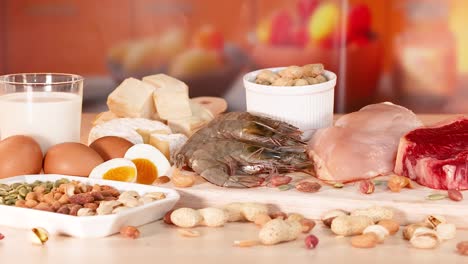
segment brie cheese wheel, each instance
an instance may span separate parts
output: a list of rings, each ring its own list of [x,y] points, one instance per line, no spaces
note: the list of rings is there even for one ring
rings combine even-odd
[[[162,122],[151,120],[143,118],[119,118],[117,119],[113,119],[104,123],[94,126],[91,130],[88,137],[88,144],[90,144],[99,138],[106,136],[115,136],[124,138],[135,144],[139,144],[144,143],[142,136],[136,130],[143,131],[145,130],[150,131],[160,131],[164,133],[170,134],[171,132],[170,128]]]

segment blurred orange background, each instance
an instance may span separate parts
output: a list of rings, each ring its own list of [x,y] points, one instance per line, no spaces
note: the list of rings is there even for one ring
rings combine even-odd
[[[87,76],[109,75],[106,59],[109,49],[117,43],[150,35],[157,35],[171,27],[178,26],[192,31],[207,23],[212,23],[222,32],[225,40],[235,43],[245,49],[249,49],[248,33],[252,31],[259,19],[268,15],[276,9],[295,9],[290,0],[266,0],[262,1],[248,0],[230,1],[208,0],[70,0],[2,0],[0,4],[0,74],[20,72],[71,72]],[[380,39],[383,47],[383,72],[391,72],[394,62],[394,53],[393,48],[395,35],[405,30],[406,22],[395,6],[406,1],[388,0],[353,0],[349,1],[335,1],[338,5],[364,3],[370,8],[373,17],[372,28]],[[468,19],[464,11],[468,9],[468,1],[452,0],[449,5],[450,11],[448,22],[456,40],[456,67],[458,75],[468,73],[468,51],[462,48],[468,46]]]

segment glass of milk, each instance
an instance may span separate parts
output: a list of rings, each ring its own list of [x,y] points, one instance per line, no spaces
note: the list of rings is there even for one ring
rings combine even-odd
[[[40,145],[43,153],[46,153],[47,149],[53,145],[64,142],[80,142],[80,136],[83,83],[83,78],[79,75],[55,73],[26,73],[22,74],[13,74],[0,76],[0,135],[2,139],[15,135],[25,135],[33,137]]]

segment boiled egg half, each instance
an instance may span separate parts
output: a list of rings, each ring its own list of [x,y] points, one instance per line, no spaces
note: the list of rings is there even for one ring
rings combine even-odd
[[[150,145],[146,144],[136,144],[128,149],[125,154],[124,158],[131,161],[136,167],[137,173],[137,177],[136,182],[143,184],[152,184],[159,176],[166,175],[169,170],[171,166],[168,160],[161,151],[154,147]]]
[[[137,168],[135,164],[130,160],[122,158],[115,158],[102,163],[94,168],[91,172],[89,176],[91,178],[96,178],[110,180],[128,182],[136,182],[137,178]]]

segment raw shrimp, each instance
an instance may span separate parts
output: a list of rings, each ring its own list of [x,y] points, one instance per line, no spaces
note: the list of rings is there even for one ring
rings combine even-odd
[[[283,173],[311,169],[312,165],[305,152],[305,143],[299,140],[301,134],[300,130],[284,122],[241,112],[236,112],[220,116],[194,134],[176,155],[176,166],[181,167],[188,166],[210,182],[219,186],[243,188],[259,186],[265,179],[259,174]]]

